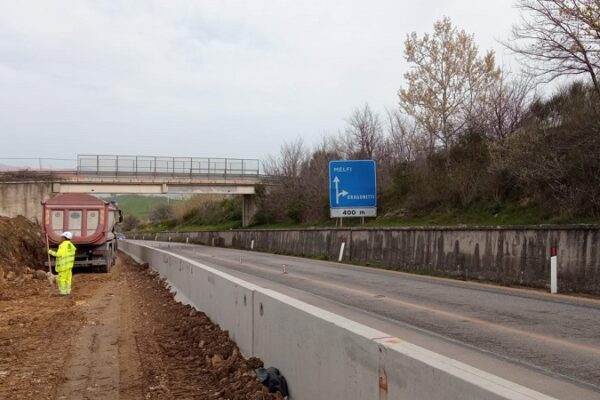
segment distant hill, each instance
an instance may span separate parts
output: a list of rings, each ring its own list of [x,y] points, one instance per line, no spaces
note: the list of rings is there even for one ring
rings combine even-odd
[[[168,201],[167,197],[161,196],[124,195],[119,195],[117,196],[112,196],[104,198],[107,200],[113,200],[117,202],[124,215],[134,215],[143,221],[147,220],[150,210],[160,204],[165,203]]]

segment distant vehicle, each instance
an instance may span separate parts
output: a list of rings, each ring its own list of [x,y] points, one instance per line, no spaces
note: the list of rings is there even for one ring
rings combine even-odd
[[[42,203],[43,207],[43,231],[48,237],[50,246],[55,247],[61,242],[61,233],[69,230],[73,235],[72,241],[77,248],[75,263],[75,267],[90,267],[95,268],[102,272],[109,272],[116,261],[118,247],[115,229],[116,224],[122,222],[122,213],[114,202],[108,202],[88,194],[74,194],[70,193],[56,196]]]
[[[122,233],[116,233],[116,239],[119,240],[125,240],[126,238],[126,236]]]

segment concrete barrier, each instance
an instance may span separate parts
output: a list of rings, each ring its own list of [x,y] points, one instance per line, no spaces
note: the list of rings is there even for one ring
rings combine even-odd
[[[252,308],[254,292],[258,287],[208,267],[199,267],[193,263],[164,251],[160,251],[144,246],[135,246],[126,240],[120,243],[120,248],[139,262],[148,262],[151,268],[167,279],[176,292],[177,299],[184,303],[192,305],[203,312],[213,321],[217,322],[221,328],[228,331],[231,339],[235,341],[243,354],[247,356],[253,356],[253,327]]]
[[[552,246],[558,247],[558,292],[600,293],[600,225],[581,225],[549,226],[376,228],[326,229],[284,229],[270,230],[250,229],[230,231],[184,232],[164,232],[156,234],[133,233],[128,236],[133,239],[153,239],[186,242],[206,245],[249,249],[254,240],[254,250],[325,259],[337,262],[340,252],[341,244],[345,242],[343,260],[365,265],[378,265],[397,270],[443,275],[464,279],[472,279],[550,289],[550,259]]]
[[[552,398],[454,360],[403,341],[379,331],[269,289],[262,288],[187,258],[171,253],[168,248],[153,248],[134,241],[122,241],[120,248],[139,262],[146,262],[168,280],[181,299],[207,314],[211,320],[227,330],[244,355],[260,357],[268,366],[276,366],[288,380],[291,398],[296,400],[333,399],[363,400],[424,399],[498,400],[503,399],[526,400],[551,400]]]

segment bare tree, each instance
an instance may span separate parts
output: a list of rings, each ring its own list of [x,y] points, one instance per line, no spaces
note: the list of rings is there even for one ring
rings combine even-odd
[[[594,101],[596,94],[594,88],[580,81],[561,87],[553,97],[545,101],[539,100],[532,104],[525,126],[513,135],[509,137],[504,146],[499,147],[494,162],[497,167],[505,169],[508,173],[516,178],[526,194],[546,203],[560,206],[563,210],[600,215],[600,139],[599,132],[600,111]]]
[[[302,172],[308,159],[308,151],[302,139],[299,138],[293,141],[284,143],[280,148],[280,153],[276,156],[270,156],[264,164],[265,172],[270,175],[285,178],[280,180],[278,185],[269,190],[269,195],[264,197],[260,201],[260,213],[265,215],[269,213],[269,219],[278,220],[290,219],[294,222],[299,223],[304,217],[303,215],[306,208],[304,198],[302,176]]]
[[[596,93],[600,96],[600,85],[597,74],[600,69],[600,0],[518,0],[517,6],[522,12],[521,23],[513,27],[512,42],[504,43],[506,47],[523,56],[522,61],[533,75],[546,77],[548,82],[560,77],[586,74],[590,77]]]
[[[328,165],[330,160],[337,160],[342,157],[336,150],[335,146],[329,138],[324,137],[321,143],[314,147],[311,155],[305,164],[303,169],[301,182],[303,195],[310,207],[307,207],[303,216],[306,222],[318,222],[316,221],[327,219],[329,215],[329,192],[328,188],[329,182],[329,170]]]
[[[301,137],[291,142],[285,142],[280,148],[280,154],[277,156],[269,156],[264,164],[265,172],[270,175],[289,177],[297,177],[300,175],[302,164],[307,160],[307,150]]]
[[[399,90],[400,109],[413,118],[429,136],[429,150],[432,154],[437,142],[441,143],[446,149],[453,144],[466,126],[474,111],[474,108],[500,74],[495,64],[494,52],[490,51],[480,58],[478,48],[475,44],[473,36],[453,26],[449,18],[434,23],[434,32],[420,37],[414,32],[409,35],[405,42],[405,59],[412,65],[411,70],[403,74],[408,86]]]
[[[414,161],[418,152],[422,149],[423,145],[422,135],[416,122],[406,117],[398,110],[386,110],[387,121],[387,135],[384,142],[383,150],[384,158],[393,164]]]
[[[535,95],[533,82],[531,77],[521,75],[515,78],[511,77],[506,73],[502,73],[499,79],[490,89],[489,95],[481,105],[481,110],[478,114],[478,117],[484,119],[483,123],[488,133],[493,139],[501,142],[518,129],[527,113],[529,104],[533,101]]]
[[[379,147],[382,143],[383,136],[381,122],[378,114],[372,111],[367,102],[364,107],[355,109],[351,115],[346,121],[347,125],[345,132],[345,136],[342,137],[344,152],[348,158],[359,159],[373,159]]]

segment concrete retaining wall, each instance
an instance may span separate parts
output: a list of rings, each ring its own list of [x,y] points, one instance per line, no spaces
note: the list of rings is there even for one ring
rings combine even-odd
[[[271,290],[256,286],[189,259],[170,253],[167,248],[154,249],[135,242],[123,241],[120,248],[138,261],[148,263],[171,283],[180,298],[204,312],[216,323],[227,330],[244,355],[260,357],[268,366],[277,366],[288,381],[292,400],[335,399],[360,400],[423,399],[433,400],[444,399],[483,400],[514,399],[519,400],[552,400],[549,397],[456,361],[423,349],[381,332]]]
[[[558,273],[559,291],[565,292],[569,291],[600,294],[600,226],[546,226],[538,227],[425,228],[265,230],[212,231],[187,233],[167,232],[156,234],[133,234],[129,236],[135,239],[185,241],[199,244],[250,249],[253,240],[255,250],[321,258],[331,260],[338,260],[341,242],[345,242],[344,260],[361,264],[381,265],[393,269],[497,282],[504,284],[516,284],[542,288],[549,288],[549,260],[552,244],[558,247]]]
[[[14,217],[22,215],[31,220],[41,222],[42,218],[42,209],[41,202],[46,200],[53,196],[52,186],[52,182],[0,182],[0,216]]]

